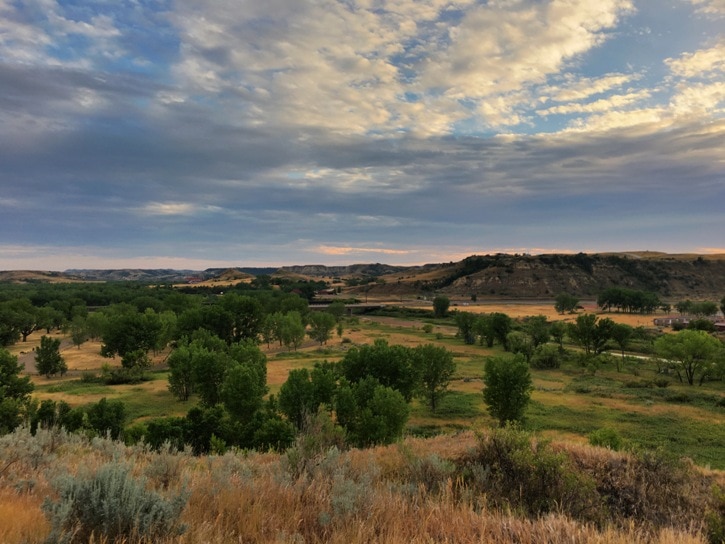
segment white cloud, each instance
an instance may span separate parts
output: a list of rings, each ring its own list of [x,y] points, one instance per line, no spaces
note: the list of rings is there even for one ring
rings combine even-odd
[[[621,109],[651,97],[651,92],[648,90],[641,90],[635,92],[611,96],[587,103],[577,103],[555,106],[542,110],[536,111],[540,115],[564,114],[579,113],[598,113]]]
[[[583,100],[595,95],[604,93],[637,79],[637,75],[628,74],[615,73],[596,78],[578,77],[571,74],[566,74],[564,83],[560,85],[543,88],[540,92],[541,100],[545,101],[566,102]]]
[[[221,212],[223,209],[216,206],[204,205],[200,205],[195,203],[183,202],[151,202],[141,207],[138,211],[144,215],[169,216],[190,216],[205,212]]]
[[[686,78],[703,78],[722,77],[723,72],[725,72],[725,39],[721,39],[715,46],[705,49],[701,49],[692,53],[686,53],[682,55],[677,59],[669,58],[664,61],[671,71],[673,75]]]
[[[322,245],[315,248],[316,251],[324,255],[345,255],[356,254],[375,253],[383,255],[408,255],[416,252],[413,250],[392,249],[379,247],[347,247]]]
[[[555,0],[534,4],[519,2],[427,1],[401,0],[380,4],[368,1],[351,4],[328,0],[315,3],[269,2],[252,4],[242,9],[231,9],[228,2],[184,3],[172,19],[182,32],[182,59],[173,69],[179,81],[200,93],[239,97],[226,106],[226,113],[239,122],[321,128],[344,134],[394,134],[401,130],[422,136],[450,133],[456,124],[468,119],[489,126],[514,125],[525,121],[516,107],[529,101],[528,86],[538,84],[605,40],[604,31],[633,9],[631,0],[606,0],[595,3],[584,0]]]
[[[694,6],[696,6],[698,12],[705,14],[719,16],[725,16],[725,0],[690,0]]]

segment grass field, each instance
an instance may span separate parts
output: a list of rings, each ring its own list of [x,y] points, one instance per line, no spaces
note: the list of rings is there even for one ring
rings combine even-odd
[[[602,428],[612,428],[633,447],[662,448],[677,455],[691,457],[697,464],[725,470],[725,409],[722,405],[725,388],[721,382],[708,383],[701,387],[682,385],[671,375],[666,388],[652,385],[658,376],[655,366],[642,359],[628,359],[619,373],[614,364],[599,369],[595,375],[571,362],[558,370],[533,370],[534,388],[525,426],[547,436],[585,442],[589,433]],[[384,338],[388,343],[412,346],[427,342],[442,346],[453,352],[458,367],[449,392],[436,413],[414,399],[408,427],[409,434],[421,436],[494,424],[486,411],[481,392],[484,361],[488,355],[501,353],[500,348],[490,349],[475,345],[465,345],[455,336],[456,328],[449,322],[436,320],[432,333],[423,332],[424,321],[419,319],[369,316],[345,324],[344,343],[336,337],[323,346],[308,340],[296,351],[291,352],[276,345],[261,346],[268,356],[268,382],[270,393],[276,394],[292,369],[310,367],[317,361],[337,361],[353,346]],[[100,357],[100,342],[87,342],[78,349],[65,341],[62,352],[69,366],[68,375],[49,379],[33,375],[37,399],[64,400],[74,407],[105,398],[125,401],[130,423],[155,417],[184,415],[197,401],[179,402],[168,392],[163,362],[168,353],[154,354],[154,370],[148,373],[148,380],[136,385],[107,386],[85,379],[90,375],[100,373],[104,365],[120,365],[120,361]],[[550,305],[499,303],[457,307],[469,311],[501,311],[513,317],[544,314],[551,319],[572,319],[572,316],[559,316]],[[38,344],[41,333],[35,332],[26,342],[14,345],[12,351],[25,360],[27,370],[32,371],[32,348]],[[652,316],[633,316],[625,314],[606,314],[613,319],[634,324],[650,324]]]

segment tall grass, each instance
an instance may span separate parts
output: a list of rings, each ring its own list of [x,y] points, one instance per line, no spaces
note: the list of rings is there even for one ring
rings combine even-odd
[[[190,498],[178,521],[187,528],[183,534],[154,535],[153,542],[164,544],[225,544],[230,542],[327,543],[448,542],[657,544],[706,543],[705,513],[717,515],[717,505],[708,491],[716,480],[723,484],[723,475],[659,457],[648,458],[581,445],[532,442],[520,435],[508,444],[513,457],[535,465],[542,458],[544,473],[529,472],[521,464],[517,478],[562,475],[572,479],[575,474],[591,483],[581,489],[561,488],[563,495],[532,509],[522,508],[483,480],[469,486],[464,476],[473,459],[492,473],[501,468],[483,451],[493,435],[489,432],[406,440],[400,444],[366,450],[341,450],[334,440],[299,449],[294,465],[284,454],[233,452],[220,456],[198,457],[172,451],[154,452],[141,445],[129,447],[103,438],[90,440],[60,432],[40,431],[36,437],[21,429],[0,439],[0,522],[0,541],[4,544],[42,544],[51,531],[40,506],[46,496],[55,501],[58,496],[51,483],[60,473],[76,479],[110,464],[133,467],[126,476],[144,484],[150,492],[172,496],[186,488]],[[556,502],[562,497],[572,497],[583,490],[603,516],[586,518]],[[152,541],[131,533],[117,540],[126,544],[139,544]],[[102,532],[86,536],[81,542],[115,542]],[[545,485],[536,492],[543,496],[548,492]]]

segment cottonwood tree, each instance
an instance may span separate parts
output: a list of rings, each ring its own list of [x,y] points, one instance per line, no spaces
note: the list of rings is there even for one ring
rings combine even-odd
[[[526,317],[523,323],[523,330],[530,336],[534,349],[539,346],[548,342],[550,337],[550,325],[546,317],[542,315]]]
[[[419,376],[419,383],[418,396],[426,400],[431,410],[435,412],[440,400],[445,394],[456,369],[456,364],[453,359],[453,354],[445,348],[436,346],[431,343],[413,348],[413,363]]]
[[[555,302],[554,306],[556,311],[561,314],[567,313],[573,313],[576,309],[579,303],[579,299],[575,296],[565,292],[562,292],[556,296]]]
[[[400,392],[407,402],[411,400],[416,389],[419,377],[417,370],[413,363],[413,353],[411,349],[404,346],[396,345],[390,346],[385,340],[379,339],[372,344],[350,349],[340,363],[341,374],[352,383],[356,383],[370,376],[374,377],[381,385],[392,388]]]
[[[61,340],[57,338],[56,339],[43,335],[40,340],[40,345],[35,350],[35,363],[38,373],[48,378],[57,374],[64,375],[67,371],[67,365],[64,359],[60,353]]]
[[[162,329],[162,324],[157,314],[151,310],[144,313],[138,313],[135,308],[131,311],[126,311],[110,317],[102,336],[103,344],[101,348],[101,355],[108,357],[119,355],[123,359],[130,353],[140,351],[146,353],[157,346]]]
[[[30,395],[34,388],[29,376],[20,376],[24,366],[19,363],[17,357],[13,355],[4,349],[0,348],[0,435],[10,432],[22,422],[22,418],[30,400]]]
[[[194,391],[195,382],[194,377],[194,366],[192,349],[186,344],[181,344],[168,356],[167,363],[169,367],[168,388],[171,393],[180,401],[187,401]]]
[[[528,365],[522,355],[511,357],[498,356],[486,358],[485,368],[483,381],[485,385],[483,392],[484,401],[487,405],[489,413],[498,420],[502,426],[509,422],[517,422],[522,420],[527,406],[529,402],[532,389],[532,381]]]
[[[280,338],[283,344],[289,349],[294,348],[295,352],[303,342],[305,335],[305,327],[299,312],[295,311],[291,311],[286,314],[283,317],[280,324]]]
[[[443,295],[438,295],[433,298],[434,316],[437,318],[443,318],[447,316],[448,310],[450,306],[450,300],[447,296]]]
[[[575,323],[569,325],[568,333],[572,340],[584,349],[586,355],[597,354],[602,353],[608,341],[611,337],[611,333],[614,323],[610,318],[600,319],[594,314],[583,314],[578,316]]]
[[[476,333],[475,326],[477,318],[473,313],[467,312],[459,312],[455,314],[455,321],[458,328],[458,336],[463,340],[465,344],[474,344],[476,339]]]
[[[681,383],[684,376],[688,384],[693,385],[697,379],[700,386],[708,376],[715,371],[718,363],[722,360],[724,347],[722,342],[704,331],[690,330],[684,330],[674,334],[666,334],[657,339],[654,344],[656,355],[670,362],[675,370]]]
[[[634,328],[626,324],[620,323],[615,323],[611,328],[611,337],[620,349],[621,353],[621,361],[617,360],[617,371],[620,372],[621,368],[620,362],[624,360],[625,355],[624,354],[625,350],[634,334]]]
[[[325,312],[312,312],[309,317],[309,322],[310,328],[308,335],[314,340],[318,342],[322,345],[326,343],[331,337],[336,324],[336,319],[332,314]]]
[[[388,444],[400,438],[409,415],[409,406],[402,394],[395,389],[381,385],[379,381],[372,376],[368,376],[356,383],[351,383],[346,380],[342,380],[335,399],[335,411],[338,423],[345,429],[348,440],[356,446],[363,447],[379,444]]]
[[[279,409],[298,430],[302,429],[306,417],[314,412],[318,408],[314,404],[314,389],[308,369],[302,368],[291,370],[285,383],[281,386],[278,398]]]

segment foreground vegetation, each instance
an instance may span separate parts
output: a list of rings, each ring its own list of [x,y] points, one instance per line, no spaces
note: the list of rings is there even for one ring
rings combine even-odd
[[[260,288],[223,294],[180,293],[169,288],[90,290],[111,304],[90,312],[77,296],[53,299],[39,310],[36,304],[60,295],[40,288],[33,298],[13,298],[0,305],[0,322],[11,351],[0,349],[0,434],[7,433],[0,443],[0,513],[18,517],[2,542],[265,542],[484,541],[719,542],[723,535],[722,472],[725,467],[724,385],[725,361],[722,341],[700,326],[665,334],[617,321],[622,314],[575,313],[576,307],[556,308],[560,315],[513,318],[498,310],[480,314],[450,310],[448,297],[436,296],[432,310],[384,307],[366,317],[345,317],[345,305],[340,300],[323,312],[311,310],[305,297],[258,282]],[[30,354],[39,375],[27,376]],[[120,514],[109,521],[102,513],[110,509]],[[585,446],[584,442],[609,448],[605,452]],[[40,318],[54,314],[61,325]],[[12,505],[23,504],[25,517]]]
[[[252,542],[345,542],[350,544],[380,542],[511,542],[692,543],[719,542],[723,535],[723,496],[712,495],[713,486],[723,485],[722,475],[705,472],[659,452],[622,453],[571,443],[548,443],[515,429],[462,433],[427,439],[407,439],[395,445],[365,449],[345,449],[323,420],[316,420],[285,454],[237,452],[195,458],[190,452],[156,451],[103,438],[88,439],[56,429],[40,431],[33,436],[22,428],[0,438],[0,541],[8,544],[52,542],[203,543]],[[109,509],[115,513],[112,519],[103,514]]]

